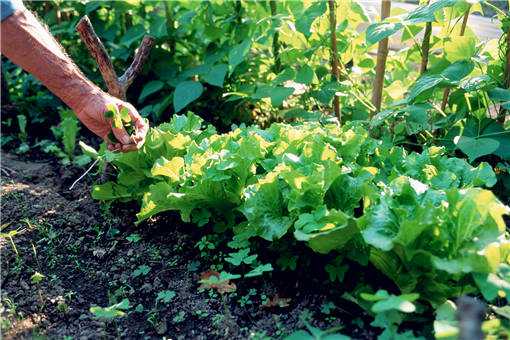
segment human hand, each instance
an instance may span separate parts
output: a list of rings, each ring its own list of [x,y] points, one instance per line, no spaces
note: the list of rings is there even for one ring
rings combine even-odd
[[[97,135],[105,140],[109,150],[126,152],[139,149],[143,145],[149,126],[147,121],[141,117],[135,108],[130,104],[103,92],[89,96],[89,97],[82,100],[79,108],[75,110],[78,118],[85,126]],[[133,135],[128,134],[124,127],[117,128],[112,125],[112,119],[106,118],[105,114],[112,106],[120,111],[122,108],[126,108],[129,112],[135,130]],[[112,141],[109,137],[111,131],[115,137],[116,141]]]

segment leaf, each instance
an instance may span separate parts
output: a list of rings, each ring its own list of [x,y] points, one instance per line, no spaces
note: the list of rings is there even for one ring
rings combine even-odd
[[[314,73],[313,69],[309,66],[307,65],[303,65],[299,70],[297,73],[295,81],[302,84],[308,85],[312,82],[314,77]]]
[[[79,130],[78,120],[74,117],[69,117],[62,120],[60,124],[63,132],[62,137],[62,142],[64,146],[64,150],[69,159],[73,158],[76,141],[76,137]]]
[[[459,0],[438,0],[426,5],[418,6],[414,9],[408,13],[404,20],[405,24],[416,24],[426,22],[435,22],[435,12],[447,7],[451,7],[455,5]]]
[[[250,38],[246,38],[243,42],[238,45],[234,46],[230,51],[228,57],[228,61],[230,69],[230,73],[232,74],[236,67],[244,60],[250,49],[252,42]]]
[[[41,282],[45,277],[44,275],[38,272],[35,272],[31,277],[30,279],[32,283],[37,284]]]
[[[262,264],[264,265],[260,265],[252,270],[243,276],[246,278],[254,277],[263,275],[264,272],[268,272],[273,270],[273,268],[271,264]]]
[[[228,65],[224,64],[220,64],[213,66],[203,77],[204,81],[214,86],[221,87],[223,87],[224,80],[227,72],[228,70]]]
[[[134,270],[131,276],[134,277],[143,276],[147,275],[150,271],[151,269],[149,266],[145,265],[141,265],[135,270]]]
[[[383,200],[380,204],[372,208],[370,214],[365,215],[364,220],[367,226],[362,233],[364,239],[368,244],[385,251],[391,250],[393,246],[393,241],[398,232],[398,221],[391,211],[387,202]]]
[[[222,294],[236,291],[236,287],[235,283],[231,283],[230,280],[239,278],[241,276],[231,274],[224,272],[219,273],[211,270],[201,273],[200,277],[200,281],[201,285],[200,288],[205,289],[215,289],[218,293]]]
[[[156,301],[160,301],[166,304],[167,304],[176,296],[176,292],[171,290],[165,290],[159,292],[156,298]]]
[[[301,214],[295,224],[295,230],[294,235],[298,241],[308,241],[311,248],[317,252],[326,254],[334,249],[339,250],[355,235],[358,231],[354,223],[350,223],[350,220],[347,215],[340,211],[333,209],[328,210],[324,205],[311,213]]]
[[[471,59],[474,55],[476,51],[476,38],[472,36],[452,36],[449,41],[444,44],[444,50],[446,55],[446,59],[452,63],[461,60],[467,60]]]
[[[496,88],[492,89],[488,91],[488,95],[491,100],[497,103],[501,103],[502,107],[508,110],[510,110],[510,89],[506,89],[496,87]]]
[[[262,304],[262,307],[269,308],[277,307],[282,308],[289,307],[290,305],[291,299],[289,298],[282,298],[277,294],[276,294],[271,298],[269,298],[266,302]]]
[[[225,258],[226,261],[234,265],[234,266],[238,266],[242,264],[242,263],[249,264],[253,263],[256,259],[258,255],[249,255],[250,250],[251,249],[247,248],[245,249],[241,249],[236,253],[231,253],[230,252],[229,257]]]
[[[152,14],[150,22],[151,21],[149,33],[152,36],[158,38],[163,38],[167,36],[168,35],[166,26],[167,28],[166,18],[163,16],[153,15]]]
[[[490,154],[497,150],[499,147],[500,143],[496,140],[488,138],[475,138],[463,136],[457,136],[454,140],[454,142],[461,151],[466,154],[471,162],[482,156]]]
[[[252,96],[253,99],[260,99],[269,97],[271,100],[271,104],[276,107],[282,105],[283,101],[295,91],[291,88],[280,86],[276,86],[262,85],[258,87],[256,92]]]
[[[295,26],[298,31],[304,34],[306,38],[309,38],[311,34],[310,30],[312,25],[316,18],[324,14],[326,10],[326,1],[316,1],[311,4],[298,18],[296,18]]]
[[[368,301],[375,302],[371,308],[372,312],[377,313],[381,313],[390,311],[394,310],[406,313],[413,313],[416,309],[415,305],[412,303],[419,298],[419,294],[414,293],[410,294],[398,295],[388,294],[387,290],[378,290],[375,294],[361,293],[360,296],[364,299]]]
[[[170,161],[163,157],[162,157],[155,161],[150,173],[154,176],[164,176],[168,177],[173,181],[178,181],[184,168],[184,159],[181,157],[173,157]]]
[[[126,313],[122,311],[130,308],[130,304],[128,299],[123,299],[121,302],[108,307],[102,307],[94,306],[90,308],[90,312],[97,318],[110,320],[118,317],[122,317],[126,315]]]
[[[145,30],[144,26],[142,24],[138,24],[128,29],[121,39],[119,44],[126,46],[126,47],[130,47],[130,45],[139,40],[143,37],[146,31]]]
[[[441,75],[452,82],[456,82],[459,81],[471,73],[474,68],[474,64],[467,60],[461,60],[453,63],[446,68],[441,72]]]
[[[103,201],[129,197],[131,196],[126,187],[117,184],[112,182],[108,182],[103,184],[94,186],[92,192],[92,197],[97,200],[103,200]]]
[[[26,135],[26,133],[27,119],[25,115],[16,115],[19,129],[21,135]]]
[[[399,23],[377,22],[379,23],[374,23],[368,26],[366,30],[366,42],[368,46],[370,46],[392,35],[398,31],[403,28],[403,24]]]
[[[200,82],[190,81],[184,81],[179,83],[174,91],[173,102],[175,113],[180,111],[189,104],[200,97],[204,90],[202,85]]]
[[[292,226],[293,220],[287,216],[284,211],[284,202],[277,182],[265,183],[258,186],[249,186],[244,193],[245,199],[244,203],[239,209],[244,215],[248,221],[249,225],[252,225],[257,235],[269,241],[280,238],[287,233],[288,229]]]
[[[144,101],[147,97],[154,93],[155,93],[160,90],[164,87],[164,82],[157,80],[155,81],[151,81],[146,84],[143,88],[140,94],[138,101],[140,103]]]
[[[426,74],[417,79],[417,80],[410,89],[409,92],[408,98],[411,102],[423,93],[428,90],[436,87],[445,83],[445,78],[440,75],[432,75]]]

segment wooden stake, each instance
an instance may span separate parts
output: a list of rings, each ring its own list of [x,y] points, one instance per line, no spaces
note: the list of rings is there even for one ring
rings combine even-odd
[[[141,70],[149,54],[155,39],[146,35],[135,54],[133,61],[122,76],[118,78],[114,69],[112,61],[103,44],[95,32],[88,17],[84,16],[75,27],[81,38],[96,61],[103,78],[110,94],[125,101],[126,99],[126,93],[128,88]]]
[[[504,77],[505,85],[507,89],[510,89],[510,27],[506,33],[506,63]],[[507,114],[510,112],[510,110],[501,107],[498,119],[499,122],[504,123],[506,119]]]
[[[376,112],[379,112],[381,108],[382,98],[382,93],[384,84],[385,66],[388,53],[388,37],[379,42],[378,47],[377,56],[377,60],[375,72],[374,86],[372,94],[372,103],[376,109]],[[381,0],[381,22],[385,19],[390,16],[391,6],[391,0]]]
[[[173,7],[171,7],[169,1],[163,1],[165,9],[165,14],[169,39],[168,42],[170,49],[171,56],[175,55],[176,48],[175,31],[175,23],[173,13]]]
[[[274,71],[277,75],[281,70],[281,61],[279,53],[280,45],[279,38],[279,34],[278,30],[275,30],[275,32],[273,36],[273,41],[272,45],[274,61]],[[275,0],[270,0],[269,3],[272,17],[276,16],[277,12],[277,5]]]
[[[432,22],[427,22],[426,25],[423,39],[421,49],[422,53],[422,57],[420,69],[420,75],[424,73],[427,69],[429,56],[430,45],[430,41],[432,30]]]
[[[462,36],[465,34],[465,30],[467,26],[467,22],[469,17],[470,10],[470,6],[465,13],[463,19],[461,26],[460,32],[460,36]],[[445,89],[443,93],[443,97],[441,105],[441,110],[444,111],[448,103],[448,99],[450,91],[450,88],[445,88]]]
[[[506,33],[506,58],[505,77],[505,82],[506,88],[510,88],[510,27]]]
[[[339,80],[339,65],[337,44],[336,35],[336,21],[335,0],[328,0],[329,12],[329,16],[331,36],[331,73],[336,82],[340,81]],[[335,114],[341,125],[341,116],[339,98],[335,93],[333,100]]]

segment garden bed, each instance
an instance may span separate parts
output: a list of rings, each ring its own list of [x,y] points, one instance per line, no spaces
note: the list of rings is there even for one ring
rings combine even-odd
[[[369,329],[358,329],[351,324],[352,318],[362,320],[363,314],[357,306],[339,298],[333,287],[307,275],[300,277],[296,274],[268,276],[256,280],[239,282],[236,293],[224,296],[199,289],[200,274],[208,269],[209,263],[195,246],[201,238],[195,227],[182,223],[175,214],[163,214],[156,221],[135,227],[133,221],[135,207],[126,204],[103,208],[89,196],[90,183],[79,183],[72,192],[67,189],[81,171],[62,166],[50,159],[28,160],[9,154],[2,154],[2,169],[8,169],[9,175],[3,176],[2,191],[2,207],[3,223],[10,223],[2,232],[20,230],[13,238],[17,253],[7,239],[2,239],[2,329],[6,339],[30,338],[37,335],[59,338],[70,336],[74,338],[121,337],[160,337],[164,335],[174,338],[224,338],[243,339],[249,336],[265,335],[280,336],[304,327],[303,320],[313,321],[314,325],[322,328],[337,326],[349,327],[354,338],[373,338],[375,333]],[[111,323],[96,319],[89,310],[92,305],[105,306],[126,297],[135,308],[139,303],[144,306],[142,312],[131,311],[128,316]],[[172,291],[176,295],[167,305],[161,302],[155,307],[156,298],[161,291]],[[144,277],[132,278],[133,273],[141,264],[150,264],[150,272]],[[260,299],[266,296],[283,306],[265,307]],[[39,283],[32,282],[31,277],[37,272],[45,275]],[[127,241],[134,234],[139,235],[140,241]]]

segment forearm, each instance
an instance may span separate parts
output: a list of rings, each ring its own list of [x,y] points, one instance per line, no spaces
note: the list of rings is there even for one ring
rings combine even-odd
[[[52,92],[78,114],[85,101],[99,94],[101,90],[89,81],[66,54],[61,47],[48,31],[35,17],[30,11],[25,9],[17,11],[1,23],[1,53],[28,72],[32,74],[37,78]]]

